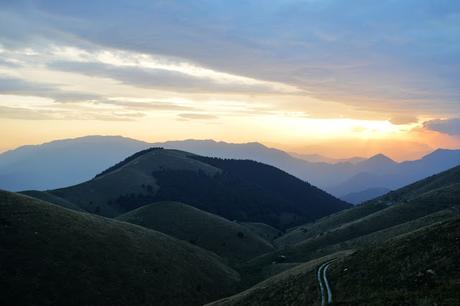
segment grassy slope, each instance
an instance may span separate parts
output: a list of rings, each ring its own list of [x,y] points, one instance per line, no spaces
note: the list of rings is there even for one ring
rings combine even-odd
[[[144,206],[117,217],[120,220],[136,224],[162,232],[176,238],[187,241],[205,249],[212,251],[231,262],[238,262],[243,261],[273,250],[273,246],[267,241],[257,235],[246,227],[218,216],[178,202],[160,202]]]
[[[424,229],[389,242],[379,248],[369,248],[356,253],[332,268],[330,272],[330,278],[336,293],[336,301],[346,303],[352,302],[364,305],[457,305],[460,300],[460,266],[457,261],[460,256],[460,219]]]
[[[2,290],[0,297],[0,304],[5,305],[17,304],[28,305],[190,305],[198,305],[231,292],[237,284],[239,276],[235,271],[224,265],[216,255],[158,232],[126,223],[88,214],[73,211],[22,195],[0,191],[0,286]]]
[[[460,205],[460,184],[455,184],[444,188],[433,190],[414,198],[406,203],[398,203],[348,223],[340,224],[336,227],[296,244],[283,247],[276,251],[256,258],[249,262],[247,266],[261,267],[269,264],[281,255],[287,256],[287,262],[295,262],[300,261],[306,258],[311,258],[316,253],[323,254],[328,247],[339,248],[342,243],[344,248],[349,248],[347,242],[362,238],[377,232],[373,237],[376,244],[386,237],[379,235],[379,232],[405,223],[409,223],[418,219],[446,209]],[[434,220],[444,220],[448,218],[449,214],[447,215]],[[415,228],[421,226],[420,222],[411,224]],[[430,217],[425,220],[429,225]],[[366,239],[367,243],[371,240]]]
[[[429,191],[443,187],[453,184],[460,184],[460,166],[458,166],[414,183],[399,189],[391,192],[371,202],[390,203],[394,203],[406,201],[418,196]]]
[[[274,245],[281,247],[298,243],[307,239],[312,238],[343,224],[354,221],[387,207],[386,205],[379,203],[372,203],[370,204],[357,206],[322,218],[312,223],[309,223],[298,227],[288,232],[274,241]]]
[[[306,240],[293,246],[296,256],[306,251],[321,248],[325,246],[343,242],[372,233],[428,215],[435,212],[460,204],[460,184],[456,184],[444,188],[440,188],[426,193],[414,198],[408,202],[391,206],[362,218],[342,225],[317,237]]]
[[[329,260],[333,258],[341,258],[352,253],[351,251],[345,251],[337,253],[331,254],[324,257],[318,258],[301,264],[288,270],[271,277],[244,291],[233,296],[229,297],[211,303],[206,306],[228,306],[232,305],[245,306],[266,306],[270,305],[277,306],[290,305],[294,306],[299,305],[312,305],[305,302],[312,296],[319,296],[319,289],[315,281],[315,268],[321,263]],[[311,283],[311,287],[306,285]]]
[[[283,233],[279,230],[269,225],[263,223],[257,222],[242,222],[241,224],[254,232],[261,237],[269,241],[272,241],[278,237]]]
[[[120,196],[135,194],[142,194],[148,196],[157,192],[159,188],[156,180],[152,175],[152,171],[165,170],[184,169],[192,171],[202,171],[205,173],[214,174],[219,172],[219,170],[211,166],[194,159],[188,158],[189,153],[173,150],[169,150],[155,149],[141,155],[134,159],[128,158],[128,163],[121,162],[119,166],[113,167],[111,171],[104,172],[92,180],[70,187],[54,190],[50,192],[68,200],[89,212],[95,212],[104,216],[113,217],[128,211],[113,201]]]
[[[386,208],[391,204],[404,203],[436,189],[443,188],[455,184],[460,183],[460,166],[459,166],[422,180],[387,194],[374,200],[369,201],[366,203],[353,208],[342,211],[320,219],[312,223],[307,224],[298,227],[279,238],[274,241],[275,245],[280,247],[289,245],[293,245],[320,235],[325,232],[330,231],[344,225],[363,218]]]
[[[30,190],[26,191],[23,191],[19,193],[41,200],[64,207],[70,209],[78,211],[84,212],[84,210],[77,206],[77,205],[57,196],[49,192],[43,191]]]
[[[343,224],[337,223],[336,227],[294,245],[283,247],[271,253],[264,254],[245,263],[240,269],[245,277],[245,282],[251,285],[262,278],[267,268],[282,255],[286,257],[286,262],[298,262],[323,256],[329,253],[352,248],[359,248],[371,244],[378,244],[395,235],[399,235],[431,224],[452,218],[456,218],[458,214],[455,209],[448,208],[460,205],[460,184],[456,184],[433,190],[414,198],[406,203],[395,204],[358,219]],[[346,210],[338,214],[347,214]]]
[[[396,237],[377,247],[369,247],[343,256],[328,269],[328,278],[331,284],[334,296],[334,305],[457,305],[460,298],[460,266],[457,261],[460,256],[460,218],[420,229],[411,233]],[[321,262],[325,262],[328,258],[340,256],[331,254],[326,257],[319,258],[298,266],[266,280],[241,293],[209,304],[214,306],[247,305],[275,306],[294,305],[320,305],[320,293],[315,274],[315,269]]]
[[[185,152],[173,150],[154,149],[144,151],[130,157],[89,181],[75,186],[51,191],[50,192],[69,201],[90,212],[109,217],[114,217],[126,212],[154,202],[163,201],[179,201],[226,218],[243,222],[262,222],[282,229],[307,222],[352,206],[274,167],[248,160],[227,160],[202,157]]]

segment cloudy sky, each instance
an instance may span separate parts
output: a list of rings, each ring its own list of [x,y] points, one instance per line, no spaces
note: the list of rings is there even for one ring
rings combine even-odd
[[[460,148],[460,1],[426,0],[356,0],[200,1],[145,0],[15,1],[0,0],[0,152],[21,145],[92,134],[121,135],[151,141],[193,138],[204,139],[208,138],[236,142],[257,141],[291,151],[318,153],[339,157],[385,153],[397,159],[415,158],[437,147]]]

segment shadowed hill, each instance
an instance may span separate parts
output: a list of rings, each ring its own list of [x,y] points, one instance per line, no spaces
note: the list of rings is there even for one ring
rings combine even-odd
[[[134,225],[89,214],[76,212],[18,194],[0,191],[0,285],[2,289],[0,304],[7,305],[198,305],[232,292],[240,278],[237,273],[223,264],[216,255],[158,232]]]
[[[407,233],[440,222],[454,218],[458,218],[458,208],[460,204],[460,183],[457,183],[460,167],[456,167],[432,178],[426,179],[394,192],[401,197],[398,202],[394,196],[390,200],[386,196],[348,210],[320,219],[313,223],[301,226],[274,241],[279,249],[273,252],[262,255],[246,263],[242,270],[252,280],[260,280],[261,274],[272,262],[283,256],[285,262],[298,262],[326,255],[332,252],[353,248],[360,248],[372,245],[379,245],[393,236]],[[420,191],[414,193],[414,189]]]
[[[354,208],[346,210],[340,212],[323,218],[312,223],[301,226],[281,237],[274,242],[278,245],[296,244],[300,242],[328,232],[332,232],[339,228],[344,229],[345,224],[353,224],[355,232],[361,221],[367,223],[375,217],[375,222],[371,226],[390,226],[402,219],[407,220],[412,219],[449,207],[460,204],[460,195],[458,194],[460,186],[460,166],[422,180],[387,194],[381,197]],[[382,222],[386,219],[388,223]],[[357,231],[355,235],[360,235]],[[368,226],[365,227],[370,230]]]
[[[253,222],[246,222],[244,223],[240,223],[251,230],[261,237],[269,241],[272,241],[283,234],[282,233],[281,231],[268,225],[263,223]]]
[[[88,211],[106,216],[113,217],[148,204],[159,201],[179,201],[223,217],[229,220],[237,220],[243,222],[262,222],[281,229],[310,221],[352,206],[335,198],[321,190],[274,167],[247,160],[227,160],[197,156],[183,151],[159,149],[151,149],[135,155],[97,176],[93,180],[71,187],[50,191],[54,194],[71,202]]]
[[[230,221],[218,216],[178,202],[159,202],[153,204],[147,205],[117,217],[118,220],[140,225],[152,229],[162,232],[176,238],[187,241],[202,248],[212,251],[231,262],[243,261],[273,250],[273,246],[268,242],[260,237],[244,226]]]
[[[26,191],[23,191],[19,193],[22,194],[50,203],[74,210],[84,212],[84,210],[77,206],[77,205],[57,196],[49,192],[43,191],[30,190]]]
[[[458,246],[460,239],[460,218],[422,228],[409,234],[395,237],[377,247],[368,247],[350,254],[351,252],[333,253],[297,266],[262,282],[241,293],[207,304],[214,306],[227,306],[238,305],[257,306],[320,305],[320,290],[316,277],[316,268],[322,263],[332,258],[339,258],[328,268],[328,280],[331,285],[334,298],[334,305],[457,305],[460,298],[460,267],[457,263],[460,253]]]

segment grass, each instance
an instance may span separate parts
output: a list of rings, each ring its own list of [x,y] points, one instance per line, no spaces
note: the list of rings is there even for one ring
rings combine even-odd
[[[320,263],[335,258],[341,258],[350,254],[350,251],[343,251],[312,260],[301,264],[269,278],[246,290],[235,295],[211,303],[206,306],[227,306],[236,305],[255,306],[312,305],[306,302],[314,296],[319,298],[319,289],[316,284],[315,269]],[[306,285],[311,283],[311,287]]]
[[[214,254],[161,233],[138,226],[85,213],[80,213],[25,196],[8,192],[0,191],[0,284],[2,291],[0,298],[0,305],[199,305],[233,292],[238,284],[239,274],[227,266]]]
[[[458,260],[460,253],[460,218],[433,224],[405,234],[396,236],[377,246],[372,245],[358,250],[333,253],[306,262],[263,281],[240,293],[208,304],[210,306],[233,306],[240,305],[253,306],[320,305],[320,292],[314,269],[330,258],[338,258],[328,270],[328,278],[331,285],[334,298],[334,305],[434,305],[457,306],[460,299],[460,266]]]
[[[26,191],[23,191],[19,193],[41,200],[64,207],[70,209],[82,212],[84,212],[84,210],[77,206],[77,205],[57,196],[49,192],[43,191],[30,190]]]
[[[108,217],[114,217],[145,205],[160,201],[179,201],[228,219],[243,222],[257,222],[283,229],[310,221],[352,206],[305,182],[274,167],[248,160],[228,160],[202,157],[181,151],[160,149],[148,149],[130,157],[87,182],[70,187],[49,191],[51,193],[68,201],[89,212]]]
[[[256,222],[242,222],[241,224],[254,232],[261,237],[271,242],[282,235],[281,231],[271,226],[264,223]]]
[[[460,256],[460,219],[421,229],[411,234],[396,238],[379,247],[365,249],[356,253],[333,266],[330,272],[330,278],[336,293],[336,301],[343,304],[352,303],[364,305],[457,305],[460,300],[460,266],[457,261]]]
[[[118,220],[140,225],[152,229],[156,230],[174,237],[191,243],[200,247],[214,252],[232,263],[242,262],[259,255],[274,250],[273,246],[267,241],[248,228],[235,222],[233,222],[213,214],[205,212],[185,204],[177,202],[158,202],[137,209],[117,217]]]
[[[261,280],[267,267],[269,266],[281,256],[285,256],[285,262],[299,262],[319,257],[342,250],[359,248],[371,245],[377,245],[394,236],[404,234],[431,224],[458,217],[458,211],[449,208],[460,205],[460,184],[454,184],[449,186],[432,190],[418,196],[407,202],[392,205],[360,218],[353,218],[349,216],[356,216],[361,214],[342,212],[329,218],[324,218],[311,226],[317,228],[331,228],[326,231],[293,245],[284,246],[271,253],[264,254],[245,263],[239,268],[241,273],[245,276],[245,281],[249,286]],[[342,224],[337,219],[353,221]],[[375,205],[382,205],[378,203],[370,203],[363,207]],[[324,226],[320,222],[325,222]],[[357,209],[353,208],[350,212]]]

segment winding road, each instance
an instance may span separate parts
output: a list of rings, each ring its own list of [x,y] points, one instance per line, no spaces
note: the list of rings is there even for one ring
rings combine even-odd
[[[320,265],[316,272],[317,281],[318,281],[320,287],[321,295],[321,304],[322,306],[326,305],[326,300],[328,304],[332,304],[333,298],[332,291],[329,283],[327,277],[327,271],[329,267],[336,259],[332,259]]]

